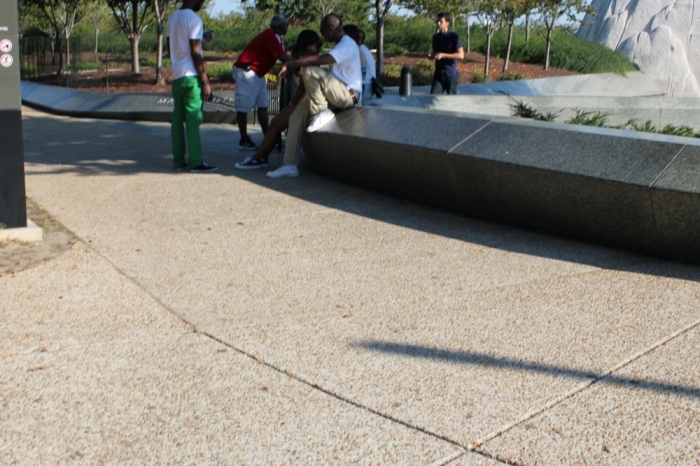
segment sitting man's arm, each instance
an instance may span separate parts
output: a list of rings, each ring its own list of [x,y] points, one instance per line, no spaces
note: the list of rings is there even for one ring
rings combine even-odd
[[[331,65],[336,63],[335,58],[329,54],[325,54],[323,55],[311,55],[294,60],[289,61],[283,64],[278,74],[278,80],[281,80],[285,76],[288,69],[299,68],[310,66],[314,66]]]

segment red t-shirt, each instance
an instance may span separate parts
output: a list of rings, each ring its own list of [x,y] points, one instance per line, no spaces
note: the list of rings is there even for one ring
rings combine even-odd
[[[285,53],[284,45],[280,37],[270,28],[268,28],[253,38],[247,45],[239,56],[235,63],[235,66],[246,64],[252,65],[252,69],[258,76],[262,77],[269,73],[279,57]]]

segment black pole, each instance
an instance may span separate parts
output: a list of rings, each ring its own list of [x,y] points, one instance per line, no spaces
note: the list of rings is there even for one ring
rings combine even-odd
[[[399,95],[406,96],[410,96],[412,93],[412,71],[410,67],[404,66],[401,70],[399,91]]]
[[[3,0],[0,4],[0,90],[0,122],[2,146],[0,153],[0,228],[27,228],[24,164],[24,156],[22,131],[18,19],[16,0]]]

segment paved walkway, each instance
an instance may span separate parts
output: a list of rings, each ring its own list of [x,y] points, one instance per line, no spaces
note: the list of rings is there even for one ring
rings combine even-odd
[[[196,175],[171,171],[169,127],[161,124],[66,119],[24,109],[27,193],[81,239],[70,251],[40,267],[0,279],[0,456],[3,464],[395,464],[399,465],[598,464],[700,465],[700,269],[455,216],[324,179],[303,168],[301,179],[269,180],[262,171],[238,172],[232,166],[246,154],[238,152],[235,126],[204,126],[206,160],[221,167],[216,174]]]

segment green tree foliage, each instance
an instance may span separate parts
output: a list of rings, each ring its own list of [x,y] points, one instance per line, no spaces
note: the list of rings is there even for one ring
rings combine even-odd
[[[507,0],[476,0],[475,5],[475,16],[483,28],[486,35],[486,49],[485,54],[484,77],[488,78],[489,74],[489,70],[491,50],[491,42],[494,32],[498,28],[505,2]]]
[[[25,8],[29,11],[37,11],[41,13],[51,28],[54,36],[57,40],[62,35],[66,40],[66,63],[69,59],[68,40],[76,25],[81,20],[80,11],[80,7],[86,2],[78,0],[21,0],[21,8]],[[59,65],[58,74],[60,77],[63,70],[63,57],[62,53],[58,53]]]
[[[583,13],[595,15],[595,9],[585,0],[538,0],[538,10],[547,30],[547,43],[545,56],[544,69],[549,69],[549,60],[551,48],[552,34],[555,24],[561,17],[566,17],[573,21],[578,21],[575,15]]]
[[[155,85],[165,85],[165,80],[163,76],[162,61],[163,63],[163,46],[164,24],[164,20],[170,9],[174,7],[178,3],[177,0],[152,0],[153,9],[155,22],[156,22],[157,40],[156,74],[155,81]]]
[[[127,37],[131,46],[132,66],[132,70],[135,74],[140,72],[139,57],[139,41],[143,33],[146,29],[155,19],[154,5],[152,0],[106,0],[113,13],[113,17],[118,24],[120,28]]]
[[[93,28],[95,41],[95,53],[98,53],[99,36],[101,29],[109,19],[110,14],[110,10],[104,1],[93,1],[85,4],[83,13],[84,21],[90,24]]]

